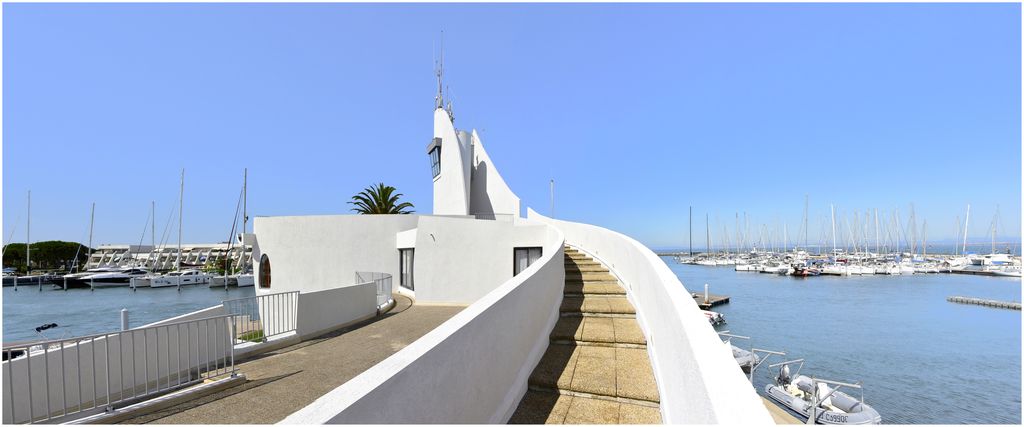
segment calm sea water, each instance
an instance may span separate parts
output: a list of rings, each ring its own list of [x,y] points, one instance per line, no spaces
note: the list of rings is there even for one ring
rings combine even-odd
[[[179,292],[174,288],[161,288],[157,289],[141,288],[134,292],[127,288],[106,288],[93,291],[86,289],[50,290],[47,284],[40,293],[36,287],[20,286],[16,292],[13,287],[3,287],[2,317],[3,343],[40,339],[33,328],[43,324],[57,323],[60,327],[43,332],[51,339],[92,334],[118,330],[120,326],[120,309],[128,308],[130,327],[138,326],[219,304],[222,300],[254,295],[256,291],[251,287],[230,289],[187,286]]]
[[[863,382],[865,401],[879,411],[885,424],[1021,424],[1021,311],[948,303],[945,297],[959,295],[1021,302],[1021,279],[945,274],[898,276],[820,277],[803,279],[785,276],[734,271],[732,267],[710,267],[678,264],[672,258],[662,257],[690,291],[701,291],[708,282],[711,293],[730,295],[730,303],[713,308],[725,315],[727,323],[716,328],[752,338],[748,340],[734,340],[734,344],[788,352],[788,359],[805,358],[803,373],[831,380]],[[766,364],[755,373],[755,386],[760,394],[773,375]],[[783,359],[771,356],[769,364]]]

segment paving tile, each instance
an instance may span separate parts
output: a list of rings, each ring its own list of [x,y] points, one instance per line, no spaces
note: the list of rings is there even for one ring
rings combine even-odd
[[[624,403],[620,403],[618,424],[662,424],[659,408]]]
[[[565,424],[618,424],[619,403],[610,401],[577,397],[573,397],[572,401],[564,421]]]
[[[578,312],[582,311],[584,306],[585,302],[584,298],[574,297],[564,297],[560,309],[561,312]]]
[[[656,383],[646,350],[645,349],[615,348],[616,374],[616,396],[655,402],[660,401]]]
[[[607,298],[609,306],[609,312],[613,313],[626,314],[635,314],[635,310],[633,306],[629,303],[628,299],[624,297],[619,297],[615,298]]]
[[[615,348],[611,347],[595,346],[577,346],[577,354],[581,357],[614,360],[616,356]]]
[[[588,294],[607,294],[624,295],[625,291],[618,283],[608,282],[595,282],[591,283],[585,283],[583,286],[583,293]]]
[[[615,337],[615,341],[619,343],[638,344],[646,344],[646,341],[638,323],[635,318],[612,318]]]
[[[583,300],[583,304],[582,311],[586,313],[610,313],[609,298],[597,297],[585,297]]]
[[[568,396],[552,393],[533,391],[528,391],[513,414],[509,421],[510,424],[562,424],[570,406],[572,398]]]
[[[615,342],[615,335],[613,323],[611,318],[601,318],[590,317],[584,318],[582,338],[583,341],[601,342],[610,343]]]
[[[562,340],[582,340],[584,328],[584,318],[580,317],[560,317],[553,329],[550,335],[551,339]]]
[[[529,381],[530,383],[538,386],[562,389],[568,389],[571,385],[574,370],[578,357],[573,346],[560,345],[552,344],[550,345],[535,369],[531,374]]]
[[[616,388],[615,360],[595,357],[584,357],[580,356],[577,360],[575,369],[572,378],[570,390],[600,395],[611,396],[615,396]]]

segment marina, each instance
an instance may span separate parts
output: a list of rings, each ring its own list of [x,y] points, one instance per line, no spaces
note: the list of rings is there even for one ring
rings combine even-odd
[[[153,4],[141,5],[7,5],[9,128],[5,133],[0,423],[15,424],[360,425],[598,424],[767,426],[788,424],[877,425],[1022,424],[1022,257],[1020,219],[1020,6],[1007,4],[510,4]],[[705,225],[694,230],[694,205],[702,206]],[[248,200],[248,169],[254,170],[254,200]]]
[[[1021,320],[1019,311],[949,303],[949,295],[968,295],[991,300],[1011,301],[1020,299],[1021,281],[1015,278],[936,274],[888,276],[826,276],[815,280],[769,274],[741,274],[729,269],[677,263],[671,256],[661,258],[685,284],[709,283],[711,288],[731,296],[731,303],[715,308],[727,318],[727,323],[715,328],[751,338],[747,340],[732,340],[732,344],[749,351],[752,347],[784,351],[787,359],[805,359],[803,371],[819,377],[861,383],[866,401],[881,414],[883,424],[1019,424],[1021,411]],[[767,369],[767,365],[785,360],[774,356],[754,372],[754,386],[762,395],[767,384],[774,384],[778,368]]]

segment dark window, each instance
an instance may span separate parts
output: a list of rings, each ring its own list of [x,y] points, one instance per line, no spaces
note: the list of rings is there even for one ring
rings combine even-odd
[[[260,261],[260,265],[259,284],[260,288],[271,288],[271,268],[269,259],[266,254],[262,254]]]
[[[400,249],[400,286],[409,290],[414,291],[414,249]]]
[[[542,247],[531,247],[529,248],[514,248],[514,275],[517,275],[528,267],[534,262],[542,256]]]
[[[431,163],[432,171],[432,176],[436,178],[440,173],[440,145],[432,149],[429,153]]]

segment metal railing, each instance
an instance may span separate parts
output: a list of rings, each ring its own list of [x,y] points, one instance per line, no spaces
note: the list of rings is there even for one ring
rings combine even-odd
[[[250,342],[265,342],[268,338],[297,330],[297,321],[298,313],[297,306],[299,295],[299,291],[259,295],[222,301],[225,313],[234,316],[236,334],[234,344],[240,344]]]
[[[374,282],[377,287],[377,303],[378,307],[385,305],[391,300],[392,288],[392,275],[387,273],[377,272],[355,272],[355,280],[356,284]]]
[[[233,314],[72,338],[51,340],[3,347],[3,424],[65,421],[74,416],[84,416],[111,410],[120,403],[130,404],[145,398],[181,388],[214,377],[235,374],[234,351],[231,339],[235,323]]]

